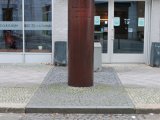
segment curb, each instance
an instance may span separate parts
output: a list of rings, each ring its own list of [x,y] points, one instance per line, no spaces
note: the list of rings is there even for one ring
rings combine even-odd
[[[113,114],[132,114],[136,113],[135,109],[132,107],[114,107],[108,106],[110,107],[57,107],[53,108],[37,107],[28,107],[25,109],[25,113],[78,113],[85,114],[83,113],[92,114],[102,114],[106,113]]]
[[[1,107],[0,109],[0,113],[25,113],[25,108],[13,108],[5,107]]]
[[[137,108],[136,111],[135,115],[136,114],[150,114],[148,113],[160,114],[160,108]]]
[[[114,107],[108,106],[110,107],[87,107],[89,108],[85,107],[64,107],[66,108],[62,107],[49,108],[43,107],[35,107],[19,108],[0,108],[0,113],[62,113],[67,114],[71,113],[84,114],[150,114],[148,113],[160,114],[160,108],[136,108],[138,109],[131,107]]]

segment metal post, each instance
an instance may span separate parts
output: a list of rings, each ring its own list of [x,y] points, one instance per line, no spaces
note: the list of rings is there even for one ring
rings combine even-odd
[[[68,71],[68,84],[69,86],[78,87],[89,87],[93,85],[93,55],[94,43],[93,45],[94,39],[94,0],[69,0],[69,6],[68,11],[69,9],[68,15],[69,13],[68,23],[69,25],[68,30],[69,28],[68,37],[68,48],[69,52]]]

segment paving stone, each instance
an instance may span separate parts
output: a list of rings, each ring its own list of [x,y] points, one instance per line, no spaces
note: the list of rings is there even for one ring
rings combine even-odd
[[[130,95],[133,99],[132,99],[135,104],[138,105],[138,104],[141,105],[147,105],[145,104],[151,105],[156,104],[160,104],[160,89],[156,88],[126,88]]]
[[[121,114],[117,114],[115,115],[111,115],[111,118],[109,119],[114,120],[138,120],[137,115],[132,115],[128,114],[130,115],[124,114],[125,115]]]
[[[0,112],[24,112],[25,107],[27,103],[28,103],[30,99],[41,84],[46,75],[51,68],[52,66],[45,65],[41,64],[0,64],[0,109],[1,107]]]
[[[26,87],[30,86],[29,87],[37,85],[40,85],[46,75],[52,66],[37,64],[0,64],[0,87]]]
[[[1,107],[3,107],[8,106],[12,104],[12,105],[15,104],[14,108],[15,106],[16,108],[17,104],[26,104],[30,99],[34,92],[37,88],[35,87],[31,87],[33,88],[0,88],[0,95],[1,95],[0,99],[0,103]],[[4,104],[6,106],[1,106]]]
[[[53,116],[50,114],[24,114],[26,115],[19,120],[53,120]]]
[[[110,115],[100,114],[54,114],[53,117],[55,120],[108,120],[110,117]]]
[[[20,120],[22,118],[23,114],[17,114],[7,113],[9,114],[0,113],[0,120]]]
[[[60,114],[56,113],[52,114],[13,114],[11,113],[3,114],[1,112],[0,116],[0,120],[160,120],[160,114]]]
[[[147,88],[145,87],[152,88],[159,88],[160,86],[160,73],[159,75],[160,71],[160,68],[155,68],[154,66],[154,68],[144,64],[131,64],[133,65],[127,64],[116,64],[112,65],[106,65],[112,67],[116,70],[116,71],[123,85],[127,87],[143,87]],[[104,66],[106,66],[105,64]]]
[[[50,71],[48,75],[38,90],[34,95],[30,101],[26,108],[54,108],[58,107],[63,108],[72,108],[76,107],[85,108],[90,107],[92,108],[112,106],[123,107],[123,106],[128,107],[134,107],[131,100],[130,99],[123,87],[114,70],[114,69],[110,68],[106,68],[102,70],[102,72],[95,73],[94,78],[95,84],[93,87],[85,88],[81,88],[69,87],[67,84],[67,68],[57,67],[59,68],[54,68]]]
[[[139,113],[143,112],[144,113],[148,111],[148,112],[152,112],[159,113],[160,111],[160,72],[160,68],[155,68],[145,65],[141,64],[137,65],[133,64],[134,65],[110,65],[110,67],[114,67],[123,85],[130,96],[136,108],[138,113],[141,112]]]
[[[160,120],[160,114],[155,114],[149,113],[151,114],[145,114],[137,115],[138,120]]]
[[[111,107],[115,108],[122,107],[127,107],[139,109],[159,109],[160,112],[160,73],[160,68],[153,68],[146,65],[139,64],[125,65],[121,64],[117,65],[102,65],[104,66],[101,72],[94,73],[94,80],[95,86],[88,88],[81,88],[69,87],[67,84],[67,67],[57,67],[50,69],[54,66],[39,64],[0,64],[0,100],[0,106],[2,111],[5,107],[12,108],[24,108],[29,101],[27,108],[36,107],[44,108],[46,107],[50,108],[55,107],[73,107],[90,108],[101,107],[102,109],[105,107]],[[146,119],[152,117],[153,116],[146,116]],[[12,111],[12,109],[9,110]]]

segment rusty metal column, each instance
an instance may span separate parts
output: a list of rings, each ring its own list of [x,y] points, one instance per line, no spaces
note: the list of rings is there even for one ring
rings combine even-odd
[[[93,86],[93,62],[94,38],[94,0],[69,0],[69,6],[68,11],[69,9],[68,15],[69,13],[68,23],[69,25],[68,30],[69,28],[68,35],[68,47],[69,51],[68,72],[68,84],[69,86],[78,87],[88,87]]]

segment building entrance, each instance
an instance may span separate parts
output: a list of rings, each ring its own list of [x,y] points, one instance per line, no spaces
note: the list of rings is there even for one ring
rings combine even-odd
[[[94,41],[96,42],[100,42],[102,46],[102,57],[103,63],[124,63],[122,62],[129,63],[144,63],[145,59],[144,55],[145,51],[144,47],[145,45],[145,29],[146,21],[145,23],[146,18],[145,13],[146,15],[146,2],[144,1],[123,0],[125,1],[119,0],[114,0],[116,1],[111,0],[105,1],[107,0],[96,0],[95,3],[95,19],[94,26],[95,24]]]

